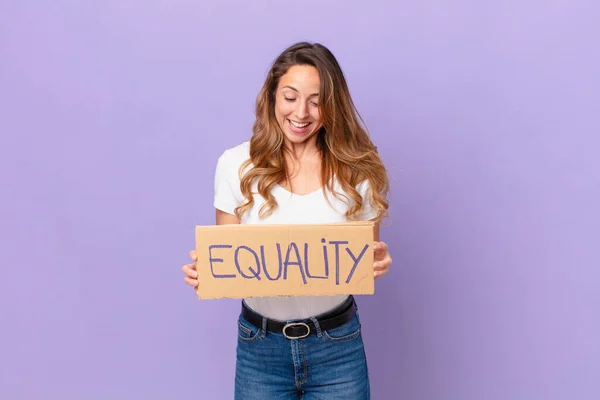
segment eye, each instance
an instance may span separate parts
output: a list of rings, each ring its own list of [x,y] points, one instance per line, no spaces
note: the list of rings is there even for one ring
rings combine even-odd
[[[318,107],[318,103],[316,102],[311,102],[314,106]]]
[[[296,100],[293,98],[289,98],[285,96],[284,95],[284,99],[287,100],[285,101],[292,102]]]

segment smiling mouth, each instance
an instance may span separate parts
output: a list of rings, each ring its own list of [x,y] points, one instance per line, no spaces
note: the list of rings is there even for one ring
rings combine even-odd
[[[289,120],[291,126],[298,129],[304,129],[310,125],[311,123],[312,122],[300,123],[288,119],[288,122]]]

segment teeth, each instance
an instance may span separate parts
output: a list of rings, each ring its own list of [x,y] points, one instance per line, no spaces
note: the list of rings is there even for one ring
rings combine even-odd
[[[298,128],[303,128],[309,125],[309,123],[301,124],[295,122],[290,120],[291,124],[295,127]]]

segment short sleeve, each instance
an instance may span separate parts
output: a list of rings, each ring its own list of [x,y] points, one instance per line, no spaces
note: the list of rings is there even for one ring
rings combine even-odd
[[[214,183],[214,207],[229,214],[235,215],[235,208],[239,206],[241,197],[240,182],[238,174],[239,165],[231,162],[232,161],[227,152],[225,152],[219,157],[216,168]]]
[[[369,181],[366,179],[360,183],[356,188],[363,200],[363,207],[359,219],[363,221],[375,219],[378,215],[378,210],[372,207],[372,198],[370,185]]]

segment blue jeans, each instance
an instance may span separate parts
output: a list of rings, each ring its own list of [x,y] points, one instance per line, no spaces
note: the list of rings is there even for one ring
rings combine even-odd
[[[370,390],[366,358],[361,333],[358,312],[352,320],[341,326],[327,331],[322,331],[316,322],[317,332],[301,339],[287,339],[283,334],[266,331],[251,324],[240,315],[238,322],[238,336],[235,383],[235,400],[299,400],[370,400]]]

